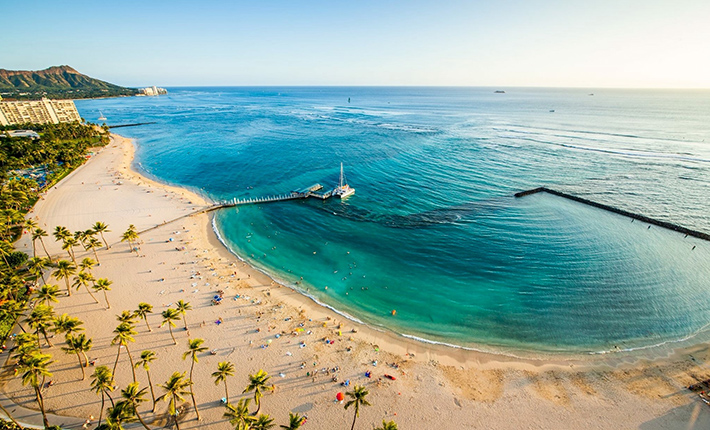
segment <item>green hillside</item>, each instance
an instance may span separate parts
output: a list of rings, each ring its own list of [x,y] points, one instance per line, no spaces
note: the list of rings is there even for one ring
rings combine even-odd
[[[93,78],[80,73],[68,66],[55,66],[44,70],[34,71],[17,71],[0,69],[0,95],[5,99],[38,99],[44,97],[59,99],[71,99],[124,96],[131,96],[137,93],[136,89],[123,87]]]

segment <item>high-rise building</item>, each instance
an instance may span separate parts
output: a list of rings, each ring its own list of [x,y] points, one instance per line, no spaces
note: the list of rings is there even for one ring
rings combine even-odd
[[[29,123],[37,123],[39,124],[81,121],[81,118],[72,100],[52,100],[44,98],[40,100],[28,101],[0,101],[0,125],[5,125]]]

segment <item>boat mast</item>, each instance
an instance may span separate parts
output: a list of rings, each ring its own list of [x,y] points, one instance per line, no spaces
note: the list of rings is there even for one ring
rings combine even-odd
[[[339,183],[339,187],[342,188],[343,186],[343,163],[341,162],[340,179]]]

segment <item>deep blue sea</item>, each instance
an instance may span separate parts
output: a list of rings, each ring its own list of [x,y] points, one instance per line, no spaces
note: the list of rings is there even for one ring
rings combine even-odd
[[[76,101],[83,118],[96,122],[102,111],[110,125],[139,122],[156,124],[116,129],[120,134],[137,139],[137,167],[159,180],[196,189],[215,200],[284,193],[318,183],[331,188],[337,184],[341,162],[355,195],[346,200],[292,201],[222,210],[214,223],[223,239],[235,253],[280,280],[365,323],[428,340],[504,352],[527,351],[578,353],[641,349],[689,338],[710,339],[710,243],[544,193],[516,199],[515,192],[543,185],[617,207],[710,233],[710,91],[547,89],[506,88],[503,95],[491,88],[170,88],[167,96]]]

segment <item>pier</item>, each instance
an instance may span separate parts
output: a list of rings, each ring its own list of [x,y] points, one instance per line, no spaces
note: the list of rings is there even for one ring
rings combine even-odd
[[[314,184],[312,186],[292,191],[286,194],[270,195],[258,197],[238,198],[234,198],[230,200],[221,201],[203,210],[203,212],[208,212],[216,209],[266,203],[313,198],[321,200],[326,200],[333,196],[334,189],[326,192],[319,193],[324,187],[320,184]]]
[[[652,218],[600,203],[545,187],[541,187],[520,192],[513,195],[517,198],[543,192],[574,201],[604,210],[667,229],[708,241],[710,241],[710,234],[691,229],[672,223]]]

